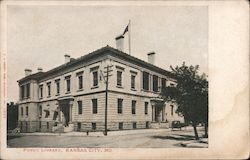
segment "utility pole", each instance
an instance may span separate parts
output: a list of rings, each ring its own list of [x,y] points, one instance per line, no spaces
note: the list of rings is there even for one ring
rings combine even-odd
[[[107,114],[108,106],[108,88],[109,80],[109,76],[113,76],[112,75],[108,73],[112,72],[111,67],[112,69],[113,65],[106,65],[108,66],[104,67],[105,71],[103,72],[107,75],[105,77],[104,75],[105,85],[106,83],[105,98],[105,128],[104,135],[107,136],[107,116],[108,112]]]

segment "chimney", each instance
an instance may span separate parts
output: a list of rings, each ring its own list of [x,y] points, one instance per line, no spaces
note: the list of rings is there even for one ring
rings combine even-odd
[[[65,59],[65,63],[71,62],[70,61],[70,55],[66,55],[68,54],[64,55]]]
[[[40,67],[38,67],[37,70],[39,72],[43,72],[43,69]]]
[[[154,65],[155,63],[155,52],[151,52],[147,54],[148,56],[148,62]]]
[[[116,39],[116,47],[118,50],[123,51],[124,43],[124,37],[125,36],[122,35],[118,36],[114,39]]]
[[[32,71],[31,69],[25,69],[25,76],[27,76],[31,75]]]

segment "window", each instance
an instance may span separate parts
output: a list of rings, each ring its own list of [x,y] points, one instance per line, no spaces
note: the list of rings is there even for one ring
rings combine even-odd
[[[149,90],[149,73],[145,72],[143,72],[143,89],[145,90]]]
[[[174,84],[172,83],[169,84],[171,85],[169,86],[174,87]]]
[[[78,101],[78,114],[82,114],[82,101]]]
[[[28,116],[28,106],[26,106],[26,116]]]
[[[97,109],[98,105],[97,107],[98,103],[97,105],[97,99],[92,99],[92,106],[93,110],[92,108],[93,114],[97,114],[97,113],[98,107]]]
[[[148,130],[149,126],[149,122],[146,122],[146,127]]]
[[[45,111],[44,109],[45,114],[45,118],[48,118],[50,114],[50,111],[46,109]]]
[[[29,98],[30,96],[30,84],[27,84],[26,87],[26,95],[27,93],[26,97]]]
[[[53,116],[53,120],[56,120],[58,115],[59,115],[58,110],[58,106],[57,108],[54,112]]]
[[[118,106],[117,104],[118,109],[117,112],[118,110],[118,114],[122,114],[123,100],[124,99],[118,99]]]
[[[23,116],[23,107],[21,107],[21,116]]]
[[[39,115],[42,116],[42,106],[39,106]]]
[[[98,73],[99,72],[95,71],[93,73],[93,86],[98,86]]]
[[[49,129],[49,122],[46,123],[47,129]]]
[[[162,78],[162,86],[161,84],[162,88],[162,89],[166,87],[166,79],[164,78]]]
[[[60,80],[56,80],[56,94],[59,95],[60,93]]]
[[[26,132],[28,132],[28,122],[27,121],[25,122],[26,128]]]
[[[81,123],[79,121],[77,124],[77,131],[81,131]]]
[[[133,129],[136,129],[136,122],[133,122]]]
[[[122,86],[122,71],[117,71],[117,86]]]
[[[135,75],[131,75],[131,88],[134,89],[135,89],[135,78],[136,76]]]
[[[153,90],[154,92],[158,92],[158,76],[154,75],[153,76]]]
[[[66,88],[67,86],[66,91],[69,92],[70,92],[70,87],[71,89],[70,82],[70,78],[69,78],[67,79],[66,80]]]
[[[136,114],[136,101],[134,100],[132,100],[132,114]]]
[[[119,130],[123,130],[123,122],[119,122]]]
[[[174,106],[172,104],[171,106],[171,114],[173,117],[173,110]]]
[[[42,124],[40,120],[39,123],[39,128],[41,131]]]
[[[145,114],[148,114],[148,102],[145,102]]]
[[[20,128],[22,132],[23,129],[23,122],[20,122]]]
[[[21,86],[21,99],[24,99],[24,86]]]
[[[78,89],[82,89],[83,87],[83,76],[81,75],[79,76],[78,77]]]
[[[51,95],[51,83],[49,83],[51,82],[47,83],[48,91],[48,97],[52,96]]]
[[[92,123],[92,130],[96,130],[96,123]]]
[[[43,98],[43,85],[40,85],[39,89],[40,87],[40,98]]]

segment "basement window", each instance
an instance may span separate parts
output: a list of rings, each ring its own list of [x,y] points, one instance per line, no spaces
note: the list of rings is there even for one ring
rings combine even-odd
[[[119,122],[119,130],[123,130],[123,122]]]
[[[92,123],[92,130],[96,130],[96,123]]]

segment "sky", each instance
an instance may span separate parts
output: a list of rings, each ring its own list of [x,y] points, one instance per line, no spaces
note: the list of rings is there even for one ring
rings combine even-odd
[[[147,53],[154,51],[156,55],[155,61],[157,66],[170,71],[170,65],[174,66],[180,65],[185,61],[187,65],[200,65],[200,72],[208,73],[208,8],[205,6],[100,6],[13,6],[8,6],[7,15],[7,92],[7,101],[18,101],[18,80],[24,77],[24,68],[32,69],[32,73],[36,73],[38,67],[42,67],[44,72],[64,63],[64,55],[68,54],[75,59],[107,45],[116,48],[115,37],[122,34],[130,19],[131,21],[131,55],[141,59],[147,61]],[[125,35],[124,46],[124,51],[128,53],[128,35]]]

